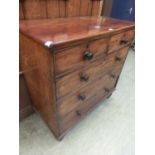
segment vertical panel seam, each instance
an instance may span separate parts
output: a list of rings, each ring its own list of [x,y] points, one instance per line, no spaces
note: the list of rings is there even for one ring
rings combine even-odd
[[[23,4],[21,0],[20,4],[21,2],[21,7],[23,15],[23,19],[25,19],[25,13],[24,15]]]
[[[93,5],[93,0],[92,1],[91,12],[91,16],[93,16],[93,7],[94,3]]]
[[[48,16],[47,7],[47,0],[45,2],[46,13],[46,17],[48,20]]]

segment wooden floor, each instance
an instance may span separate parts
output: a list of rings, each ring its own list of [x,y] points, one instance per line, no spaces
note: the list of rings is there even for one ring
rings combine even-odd
[[[135,73],[135,56],[133,51],[130,51],[118,84],[116,90],[111,97],[102,104],[95,110],[66,135],[66,137],[60,142],[57,141],[49,130],[44,123],[37,114],[33,114],[25,120],[20,123],[20,155],[83,155],[134,155],[134,95]]]

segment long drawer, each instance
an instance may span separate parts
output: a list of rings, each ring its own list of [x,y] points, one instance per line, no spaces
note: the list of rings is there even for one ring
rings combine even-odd
[[[109,95],[112,91],[113,90],[116,83],[118,77],[112,77],[110,76],[112,75],[108,74],[103,77],[102,77],[88,87],[87,87],[80,92],[80,91],[66,99],[67,100],[63,100],[61,104],[58,105],[58,111],[60,119],[60,123],[62,131],[64,131],[68,129],[74,125],[82,116],[84,116],[91,107],[95,106],[98,101],[98,99],[102,99],[105,96]]]
[[[64,96],[70,93],[72,93],[78,89],[84,87],[100,76],[105,74],[113,69],[113,67],[117,66],[120,68],[124,62],[128,51],[128,47],[126,47],[115,53],[113,53],[110,55],[108,55],[106,59],[101,59],[91,64],[90,66],[80,70],[74,72],[63,77],[56,79],[56,90],[57,98],[63,97]]]
[[[85,87],[77,91],[72,95],[71,95],[59,100],[58,105],[58,112],[61,118],[62,116],[62,118],[78,106],[82,105],[83,104],[97,93],[101,92],[102,91],[104,93],[108,93],[113,87],[118,77],[119,73],[121,69],[120,67],[116,66],[113,70],[104,76],[100,76],[97,80],[91,83]]]
[[[97,57],[104,56],[107,51],[108,41],[110,40],[107,38],[103,38],[105,39],[101,39],[89,42],[87,45],[87,43],[72,47],[56,53],[55,56],[55,62],[56,74],[59,74],[69,70],[73,70],[76,68],[84,66],[88,64],[97,58]]]

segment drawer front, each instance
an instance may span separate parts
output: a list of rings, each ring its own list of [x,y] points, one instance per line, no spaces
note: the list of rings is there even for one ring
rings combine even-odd
[[[58,101],[58,112],[60,116],[61,117],[63,118],[64,117],[70,112],[75,109],[79,106],[84,104],[92,97],[101,92],[103,93],[101,94],[107,94],[114,86],[118,76],[113,74],[109,72],[109,73],[104,76],[102,76],[98,79],[90,84],[88,86],[78,90],[77,92],[72,95],[69,96],[62,99]],[[118,71],[115,70],[115,72],[118,72],[120,70],[117,66]]]
[[[81,66],[81,67],[86,65],[93,61],[94,60],[98,57],[100,56],[104,56],[107,51],[107,49],[108,39],[98,39],[100,40],[93,41],[87,44],[83,44],[70,48],[64,50],[56,53],[55,56],[55,62],[56,74],[59,74],[68,70],[73,70]]]
[[[108,75],[101,79],[99,85],[94,87],[94,85],[89,87],[89,91],[84,90],[86,94],[87,95],[91,94],[89,98],[82,101],[79,99],[78,94],[76,94],[73,100],[75,101],[73,102],[69,100],[68,99],[68,104],[66,101],[66,105],[64,108],[63,104],[60,105],[63,105],[59,107],[60,120],[61,132],[64,132],[70,128],[79,121],[82,117],[86,115],[89,110],[93,107],[102,99],[106,96],[107,96],[111,93],[114,88],[115,83],[117,78],[114,79],[110,77],[109,79],[109,75]],[[67,112],[69,111],[70,109],[70,112],[68,113]],[[68,114],[66,115],[65,115],[66,113]],[[94,89],[96,90],[91,90]]]
[[[108,56],[107,57],[106,59],[102,59],[93,63],[87,68],[82,69],[72,73],[60,78],[56,79],[56,90],[57,98],[63,97],[64,96],[70,93],[72,93],[78,89],[84,87],[100,76],[105,74],[111,70],[115,66],[121,67],[125,59],[128,52],[128,47],[127,47],[125,48],[124,48],[119,51]]]
[[[112,36],[110,40],[109,45],[108,53],[114,52],[115,51],[127,45],[131,44],[132,41],[134,36],[134,31],[130,31],[132,30],[128,31],[124,33],[122,33]]]

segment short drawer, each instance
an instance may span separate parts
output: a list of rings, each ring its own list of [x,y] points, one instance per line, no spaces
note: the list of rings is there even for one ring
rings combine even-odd
[[[115,67],[118,66],[119,68],[122,67],[122,63],[123,63],[126,57],[128,50],[128,48],[126,47],[115,53],[113,53],[110,55],[105,59],[101,59],[91,64],[90,66],[80,70],[78,70],[74,72],[60,78],[56,79],[56,92],[57,98],[59,98],[69,94],[70,93],[72,93],[78,89],[84,87],[100,76],[105,74],[110,71]]]
[[[95,60],[96,58],[100,56],[104,56],[107,51],[108,39],[100,39],[98,40],[92,41],[87,44],[83,44],[73,47],[66,49],[62,51],[56,52],[55,57],[55,68],[56,74],[59,74],[66,71],[71,70],[75,70],[76,68],[84,66]]]
[[[115,35],[111,37],[109,44],[108,53],[114,52],[115,51],[131,43],[133,39],[134,35],[134,31],[133,30],[131,31],[132,30],[129,31]]]

